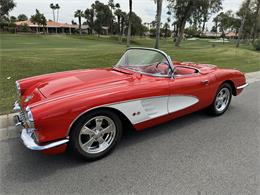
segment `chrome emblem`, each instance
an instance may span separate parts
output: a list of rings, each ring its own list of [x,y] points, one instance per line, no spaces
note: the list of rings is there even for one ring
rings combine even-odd
[[[30,101],[33,97],[33,93],[32,95],[25,97],[27,98],[23,101],[26,103]]]

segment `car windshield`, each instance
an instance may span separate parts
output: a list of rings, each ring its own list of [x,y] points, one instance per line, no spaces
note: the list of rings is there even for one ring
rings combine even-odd
[[[120,68],[122,68],[142,73],[147,74],[158,76],[168,76],[170,73],[171,69],[169,63],[164,54],[156,50],[149,49],[145,49],[133,48],[135,49],[130,49],[126,51],[124,55],[121,58],[115,67]]]

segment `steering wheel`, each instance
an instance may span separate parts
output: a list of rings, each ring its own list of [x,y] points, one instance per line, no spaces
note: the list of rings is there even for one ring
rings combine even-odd
[[[159,73],[160,71],[161,74],[165,74],[165,72],[163,72],[158,68],[160,64],[161,65],[167,65],[168,67],[167,75],[168,74],[172,71],[171,70],[170,66],[167,60],[163,61],[165,62],[157,62],[155,67]]]

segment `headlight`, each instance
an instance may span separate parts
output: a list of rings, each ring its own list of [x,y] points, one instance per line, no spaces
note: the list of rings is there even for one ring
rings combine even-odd
[[[28,124],[30,128],[34,129],[35,128],[33,116],[32,110],[31,112],[29,105],[28,107],[27,105],[26,110],[26,118],[27,124]]]
[[[16,81],[16,87],[18,95],[21,96],[21,90],[20,85],[18,81]]]
[[[27,117],[29,121],[30,122],[34,122],[33,115],[31,111],[29,106],[27,106],[26,109]]]

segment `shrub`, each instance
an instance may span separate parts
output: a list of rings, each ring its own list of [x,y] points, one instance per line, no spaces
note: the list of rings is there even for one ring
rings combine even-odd
[[[260,39],[258,39],[258,41],[257,39],[253,45],[256,51],[260,51]]]

